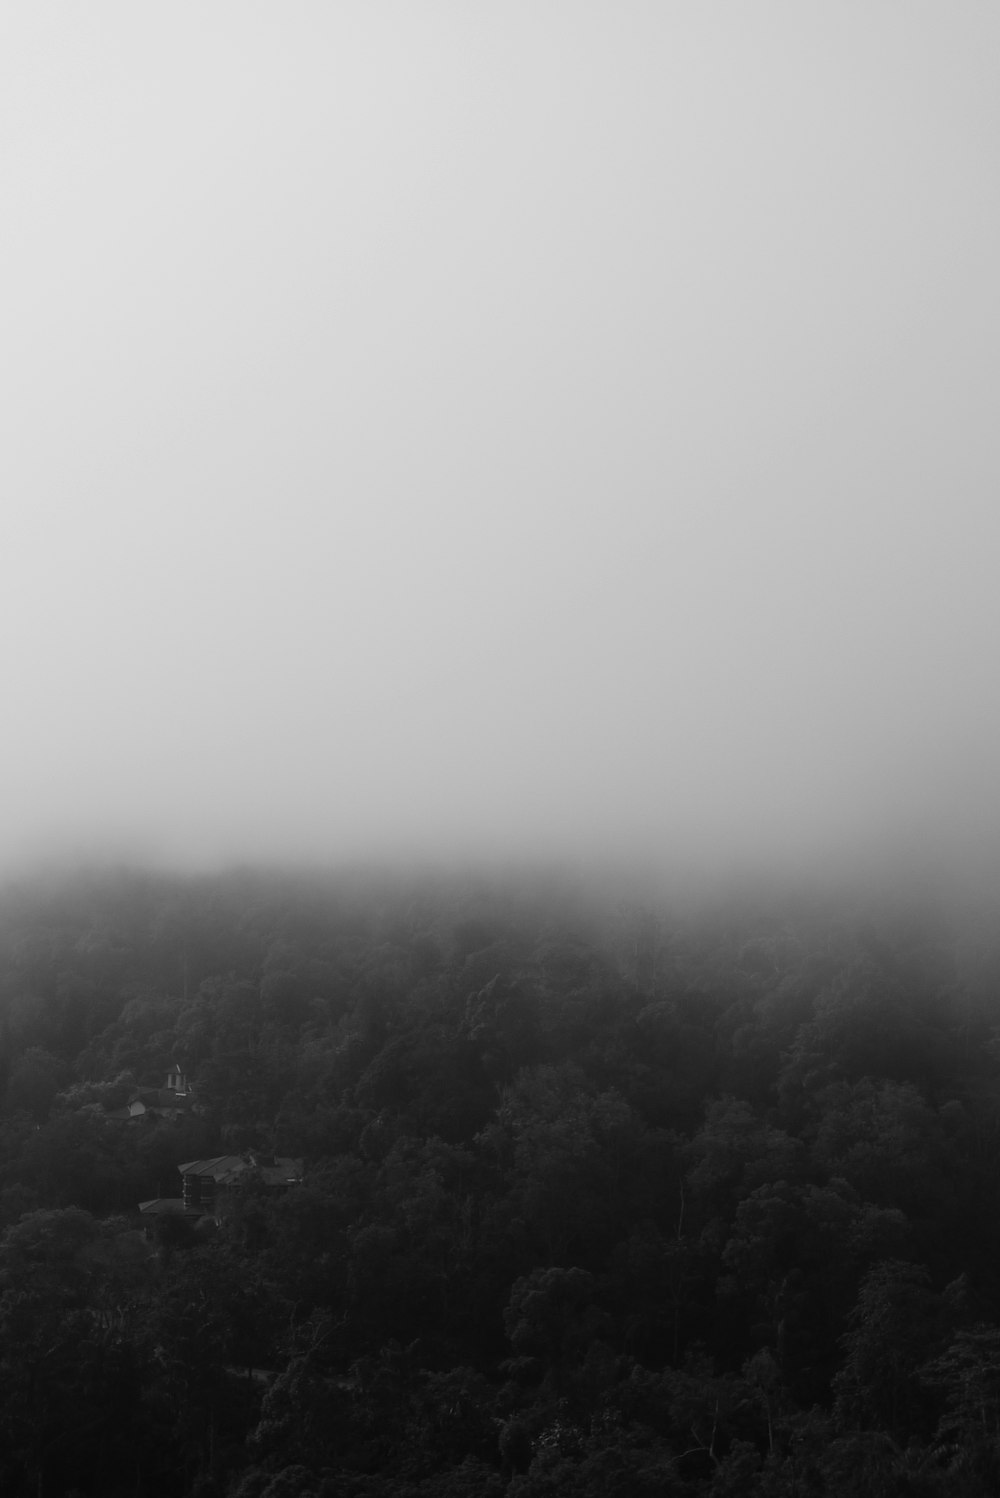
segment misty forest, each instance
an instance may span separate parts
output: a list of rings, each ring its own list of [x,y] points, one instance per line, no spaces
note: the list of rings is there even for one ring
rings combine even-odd
[[[986,907],[737,893],[700,900],[597,889],[566,877],[379,873],[174,875],[108,870],[10,881],[0,904],[3,1105],[0,1162],[0,1490],[10,1494],[254,1498],[497,1498],[996,1493],[1000,1479],[1000,947]],[[178,1167],[195,1164],[210,1195],[190,1198]]]
[[[1000,442],[1000,5],[975,0],[701,3],[679,0],[377,0],[0,3],[0,362],[3,471],[0,537],[0,1498],[995,1498],[1000,1492]]]

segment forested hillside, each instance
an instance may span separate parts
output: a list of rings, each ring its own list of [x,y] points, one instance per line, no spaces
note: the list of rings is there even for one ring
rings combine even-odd
[[[14,882],[0,900],[0,1488],[5,1494],[263,1498],[659,1498],[663,1495],[996,1494],[1000,1483],[1000,945],[990,920],[957,911],[747,897],[699,904],[612,895],[557,880],[241,873],[201,879],[124,871]],[[254,1150],[305,1160],[304,1183],[276,1196],[253,1172],[221,1202],[220,1221],[143,1220],[138,1202],[179,1195],[181,1162]],[[192,1106],[178,1116],[114,1117],[140,1088],[160,1086],[175,1062],[190,1080]]]

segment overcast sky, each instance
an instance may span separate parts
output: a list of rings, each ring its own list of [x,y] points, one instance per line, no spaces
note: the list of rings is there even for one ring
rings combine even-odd
[[[823,858],[877,844],[987,843],[997,831],[1000,760],[1000,8],[990,2],[571,0],[137,4],[43,0],[0,9],[0,358],[2,382],[0,834],[8,851],[120,843],[187,860],[411,852]]]

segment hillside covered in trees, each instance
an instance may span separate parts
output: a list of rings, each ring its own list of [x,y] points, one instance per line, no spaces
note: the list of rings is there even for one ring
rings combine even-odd
[[[616,896],[558,879],[237,872],[213,878],[107,871],[10,882],[0,898],[0,1484],[9,1494],[249,1498],[722,1498],[726,1495],[994,1494],[1000,1486],[1000,937],[987,912],[747,896],[699,903]],[[211,1220],[143,1220],[139,1202],[179,1194],[179,1163],[252,1151],[304,1160],[304,1180],[279,1196],[251,1167]],[[179,1066],[191,1082],[191,1108],[122,1121],[123,1104]]]

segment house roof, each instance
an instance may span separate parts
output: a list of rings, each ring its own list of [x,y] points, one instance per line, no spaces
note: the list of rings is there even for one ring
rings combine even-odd
[[[246,1170],[248,1162],[238,1155],[224,1155],[222,1156],[199,1159],[181,1164],[177,1167],[182,1176],[208,1177],[220,1184],[236,1178]]]
[[[286,1157],[258,1157],[258,1161],[243,1155],[226,1155],[182,1163],[178,1168],[182,1176],[210,1177],[218,1185],[230,1185],[248,1171],[256,1169],[265,1183],[269,1185],[293,1184],[300,1180],[303,1172],[303,1160]]]
[[[147,1215],[166,1216],[180,1216],[193,1215],[185,1205],[183,1199],[159,1198],[139,1203],[139,1211]]]

